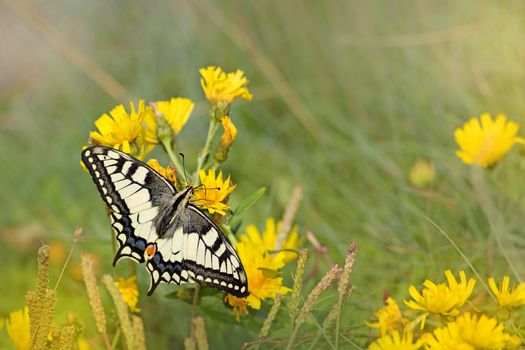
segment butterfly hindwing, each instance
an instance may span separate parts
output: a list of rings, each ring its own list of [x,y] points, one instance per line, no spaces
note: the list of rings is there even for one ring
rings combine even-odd
[[[101,146],[86,148],[82,153],[82,161],[90,173],[102,198],[108,207],[112,226],[119,244],[119,249],[115,257],[114,264],[121,258],[128,257],[140,263],[147,261],[146,265],[151,277],[151,284],[147,295],[151,295],[160,282],[173,283],[199,282],[240,297],[248,295],[247,279],[245,271],[239,258],[228,240],[218,227],[202,212],[188,202],[193,193],[193,188],[189,187],[179,192],[164,178],[144,163],[114,149]],[[152,252],[146,260],[146,252]]]

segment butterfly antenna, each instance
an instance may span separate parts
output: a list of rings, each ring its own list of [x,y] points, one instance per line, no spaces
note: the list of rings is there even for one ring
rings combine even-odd
[[[180,157],[181,156],[183,168],[184,175],[186,183],[189,183],[188,176],[186,171],[185,162],[185,157],[183,153],[179,153]]]

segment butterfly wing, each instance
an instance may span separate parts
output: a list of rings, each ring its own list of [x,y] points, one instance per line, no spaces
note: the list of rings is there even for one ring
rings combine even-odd
[[[159,239],[157,243],[158,251],[152,259],[148,262],[147,266],[153,278],[149,293],[150,295],[160,282],[174,282],[178,284],[194,281],[204,283],[212,287],[239,297],[244,297],[248,295],[248,289],[246,273],[236,252],[226,237],[216,225],[203,213],[197,208],[190,204],[182,213],[180,219],[172,237]]]
[[[125,257],[133,259],[140,263],[144,262],[144,252],[149,243],[155,241],[158,237],[154,223],[156,217],[162,204],[175,195],[175,189],[169,182],[144,163],[131,157],[126,154],[111,148],[100,146],[86,148],[82,153],[81,159],[88,170],[102,198],[108,207],[112,224],[119,246],[114,261],[114,265],[120,259]]]

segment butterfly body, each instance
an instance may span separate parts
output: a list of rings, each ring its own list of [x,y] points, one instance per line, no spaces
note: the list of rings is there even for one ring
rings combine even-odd
[[[247,276],[241,262],[231,244],[219,228],[198,208],[191,203],[194,190],[191,186],[179,191],[170,183],[146,164],[112,148],[100,146],[93,146],[84,150],[81,157],[108,208],[111,222],[119,247],[114,260],[115,265],[121,258],[129,258],[140,263],[145,263],[151,277],[149,296],[161,282],[180,284],[190,282],[199,282],[240,297],[248,296]]]

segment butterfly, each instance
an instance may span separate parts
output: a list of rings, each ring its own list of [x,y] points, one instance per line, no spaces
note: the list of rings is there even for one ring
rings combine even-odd
[[[92,146],[82,151],[81,157],[108,209],[112,227],[119,247],[113,262],[114,266],[121,258],[128,258],[145,264],[151,276],[151,283],[147,295],[151,295],[161,282],[181,284],[191,282],[202,283],[238,297],[244,297],[249,294],[246,273],[238,255],[222,231],[201,210],[191,203],[194,188],[189,186],[179,191],[169,182],[145,163],[117,150],[102,146]]]

